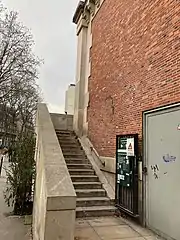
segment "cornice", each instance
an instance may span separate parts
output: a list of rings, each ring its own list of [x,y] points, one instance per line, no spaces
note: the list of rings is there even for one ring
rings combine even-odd
[[[81,17],[82,15],[82,19],[84,19],[87,23],[88,25],[90,21],[90,17],[92,16],[93,18],[95,15],[95,14],[103,1],[104,0],[86,0],[83,2],[84,1],[80,1],[77,8],[73,18],[73,21],[76,25],[77,24]]]

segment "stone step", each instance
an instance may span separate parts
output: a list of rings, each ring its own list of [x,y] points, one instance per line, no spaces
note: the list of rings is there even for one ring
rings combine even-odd
[[[93,169],[69,169],[70,176],[71,175],[94,175],[95,173]]]
[[[77,201],[76,206],[79,207],[83,207],[98,206],[106,206],[110,205],[110,201],[109,198],[105,197],[94,197],[90,198],[78,198]]]
[[[97,182],[99,180],[97,176],[93,175],[73,175],[71,176],[72,182]]]
[[[78,139],[75,135],[65,134],[57,134],[57,137],[60,139],[70,139],[70,138],[74,139]]]
[[[78,147],[81,145],[77,142],[73,141],[59,141],[59,143],[62,149],[64,146],[74,146]]]
[[[104,189],[76,189],[76,194],[78,198],[85,198],[90,197],[88,198],[93,197],[105,197],[106,195],[106,193]]]
[[[73,144],[69,146],[67,145],[61,145],[61,148],[64,150],[70,150],[68,151],[79,149],[79,150],[83,150],[83,148],[79,145],[78,145]]]
[[[115,212],[116,208],[112,206],[95,206],[91,207],[77,207],[76,210],[76,216],[77,218],[94,217],[107,216],[111,216],[115,214]]]
[[[89,164],[89,160],[85,158],[80,158],[82,159],[78,158],[74,159],[75,158],[66,158],[66,164]]]
[[[68,145],[68,144],[71,145],[77,144],[79,142],[75,139],[59,139],[58,137],[58,140],[60,144],[61,146],[61,144]]]
[[[85,154],[83,153],[63,153],[64,157],[67,158],[86,158]]]
[[[61,142],[66,142],[64,143],[71,142],[77,142],[78,140],[74,137],[61,137],[63,138],[59,137],[58,136],[58,140]]]
[[[74,188],[77,189],[101,189],[102,188],[102,184],[99,182],[73,182]]]
[[[80,145],[76,144],[68,145],[67,144],[65,145],[60,143],[60,146],[62,150],[69,150],[70,151],[72,149],[78,149],[83,150]]]
[[[63,139],[66,138],[64,139],[69,138],[76,138],[74,139],[78,138],[74,135],[72,134],[62,134],[56,133],[56,134],[59,139]]]
[[[75,134],[74,131],[68,130],[55,129],[56,133],[59,134]]]
[[[62,138],[58,136],[57,137],[60,143],[61,142],[66,143],[71,142],[75,143],[79,141],[74,137],[64,137]]]
[[[75,132],[72,130],[67,130],[69,129],[65,130],[59,129],[55,129],[56,133],[61,134],[74,134],[75,136]]]
[[[80,146],[79,142],[70,143],[68,142],[60,142],[59,140],[61,148],[66,148],[70,149],[73,148],[77,148],[77,147],[82,149],[81,144]]]
[[[56,133],[57,137],[62,139],[67,138],[78,138],[73,134],[64,134]]]
[[[92,169],[92,165],[90,164],[81,164],[73,163],[75,164],[70,163],[72,164],[67,164],[67,166],[69,170],[72,169]]]
[[[76,148],[77,149],[67,149],[61,148],[63,153],[63,154],[67,155],[65,154],[72,154],[70,153],[75,154],[84,154],[84,151],[80,149]]]

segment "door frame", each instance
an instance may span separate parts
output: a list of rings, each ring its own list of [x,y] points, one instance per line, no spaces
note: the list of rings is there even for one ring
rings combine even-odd
[[[180,102],[172,104],[171,104],[155,108],[148,110],[142,112],[142,151],[143,149],[142,156],[142,167],[143,171],[142,178],[142,201],[143,207],[142,205],[143,215],[143,225],[146,227],[148,227],[148,201],[147,197],[148,187],[148,178],[146,173],[147,165],[148,167],[147,150],[147,137],[146,133],[147,125],[147,120],[149,116],[151,116],[168,112],[172,112],[176,109],[179,109],[180,111]]]
[[[116,207],[120,209],[121,211],[126,213],[130,216],[134,218],[138,218],[139,217],[138,212],[138,195],[139,197],[138,190],[138,181],[136,181],[136,177],[138,180],[138,134],[123,134],[119,135],[116,135],[116,168],[115,187],[115,199]],[[133,175],[132,187],[133,205],[133,210],[131,211],[130,209],[126,208],[122,205],[119,204],[118,199],[119,201],[117,189],[118,184],[117,181],[118,173],[117,169],[118,159],[118,139],[121,137],[128,137],[126,138],[133,137],[134,139],[134,150],[135,154],[134,158]]]

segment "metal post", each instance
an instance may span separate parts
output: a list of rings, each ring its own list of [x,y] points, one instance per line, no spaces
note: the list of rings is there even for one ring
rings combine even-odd
[[[0,177],[1,175],[3,162],[3,156],[1,157],[0,168]]]
[[[67,116],[67,112],[65,112],[66,120],[66,130],[68,130],[68,125]]]

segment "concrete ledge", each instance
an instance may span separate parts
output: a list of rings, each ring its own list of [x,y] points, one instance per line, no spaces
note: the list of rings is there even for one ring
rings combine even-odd
[[[116,159],[111,157],[107,157],[101,156],[99,157],[102,163],[103,163],[103,168],[101,169],[110,173],[114,173],[115,175],[116,171]]]
[[[37,117],[36,121],[37,121],[36,127],[37,139],[36,143],[37,147],[36,158],[36,183],[34,200],[33,219],[33,239],[36,240],[64,239],[65,240],[74,240],[75,213],[76,205],[76,195],[68,170],[57,138],[51,118],[51,117],[45,104],[39,104],[38,106]]]
[[[74,131],[73,130],[73,115],[59,114],[55,113],[51,113],[50,116],[51,116],[51,120],[53,124],[55,129],[66,130]]]
[[[90,141],[87,137],[83,136],[84,137],[79,138],[79,140],[86,154],[94,169],[99,179],[107,193],[108,197],[112,200],[116,199],[115,198],[115,174],[109,174],[102,171],[101,172],[101,168],[103,168],[103,165],[97,152]]]

